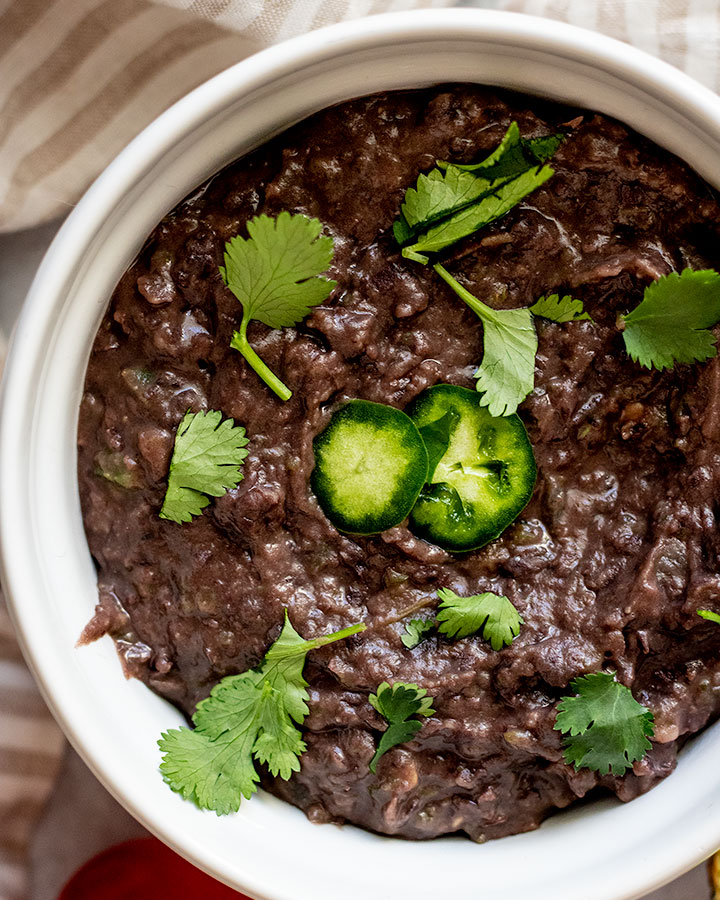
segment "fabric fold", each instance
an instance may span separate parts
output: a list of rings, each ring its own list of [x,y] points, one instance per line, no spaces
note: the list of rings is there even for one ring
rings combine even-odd
[[[452,5],[453,0],[165,0],[161,3],[139,0],[11,0],[0,12],[0,231],[22,230],[66,213],[94,179],[131,139],[170,105],[207,79],[265,46],[329,24],[381,12]]]

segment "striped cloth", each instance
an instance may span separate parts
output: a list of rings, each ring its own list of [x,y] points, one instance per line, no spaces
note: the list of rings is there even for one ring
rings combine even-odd
[[[38,692],[34,682],[24,663],[3,598],[0,592],[0,900],[25,900],[27,893],[27,850],[34,825],[43,807],[58,772],[64,739]],[[6,350],[6,339],[0,331],[0,374],[3,367]]]
[[[714,90],[720,90],[720,0],[504,0],[503,9],[552,18],[599,31],[632,44],[671,63]]]
[[[33,825],[45,801],[58,769],[63,743],[63,737],[38,694],[31,676],[23,663],[4,604],[0,598],[0,900],[22,900],[26,895],[25,855]]]
[[[449,6],[454,0],[168,0],[162,5],[144,0],[0,0],[0,232],[26,228],[68,211],[89,183],[134,135],[174,101],[216,73],[270,43],[334,22],[381,11]]]

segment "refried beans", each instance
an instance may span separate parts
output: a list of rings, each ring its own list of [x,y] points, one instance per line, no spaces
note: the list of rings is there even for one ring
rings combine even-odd
[[[420,840],[458,831],[480,841],[535,828],[550,812],[600,789],[629,801],[672,772],[681,744],[720,712],[720,628],[695,612],[720,603],[718,500],[720,496],[720,360],[661,372],[640,368],[626,354],[616,318],[639,304],[648,283],[676,269],[720,268],[720,209],[716,193],[682,162],[612,118],[467,84],[360,98],[318,113],[217,174],[163,218],[117,286],[91,352],[79,422],[79,484],[88,542],[98,570],[99,604],[84,639],[112,634],[126,670],[189,715],[222,677],[256,667],[281,629],[285,608],[298,632],[306,639],[364,621],[366,632],[310,653],[305,669],[310,695],[301,770],[286,782],[263,773],[263,787],[303,809],[313,822],[350,822],[378,832]],[[527,138],[566,126],[569,136],[553,158],[554,177],[504,217],[448,251],[445,263],[472,293],[498,309],[525,306],[554,291],[580,297],[594,321],[561,325],[539,319],[535,390],[518,409],[534,447],[539,479],[529,505],[501,537],[477,551],[454,556],[413,536],[404,524],[370,538],[342,535],[329,523],[309,488],[314,440],[343,400],[361,398],[404,408],[425,388],[442,382],[469,387],[482,354],[482,324],[431,270],[403,259],[391,232],[406,190],[439,159],[470,163],[493,151],[513,120]],[[282,403],[229,345],[243,311],[218,275],[225,243],[258,214],[285,210],[318,218],[335,241],[332,296],[295,328],[271,329],[254,322],[248,331],[252,346],[294,392]],[[622,778],[565,765],[555,706],[576,676],[611,670],[656,717],[652,750]],[[175,431],[186,410],[216,409],[245,427],[249,441],[242,482],[183,526],[160,519]],[[491,590],[509,597],[525,621],[512,645],[496,652],[478,636],[451,641],[435,633],[408,651],[398,613],[441,588],[465,595]],[[417,683],[431,694],[436,712],[411,741],[386,753],[373,775],[368,766],[385,723],[367,700],[383,681]]]

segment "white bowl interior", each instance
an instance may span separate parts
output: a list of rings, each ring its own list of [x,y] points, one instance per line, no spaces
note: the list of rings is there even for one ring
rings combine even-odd
[[[261,792],[228,819],[199,811],[173,794],[159,778],[156,740],[163,729],[181,724],[181,714],[137,682],[125,681],[110,638],[77,650],[73,647],[97,600],[95,574],[83,533],[75,476],[77,412],[90,345],[115,283],[160,217],[212,172],[313,111],[338,101],[373,91],[451,81],[497,84],[597,109],[620,118],[684,158],[716,186],[720,141],[720,100],[671,68],[613,41],[552,22],[505,14],[459,10],[378,17],[317,33],[269,50],[217,77],[171,109],[132,144],[90,190],[61,231],[38,274],[16,334],[4,388],[1,440],[0,517],[5,585],[28,659],[62,727],[103,782],[140,821],[196,864],[260,900],[353,900],[370,896],[432,900],[451,894],[458,900],[490,896],[495,900],[617,900],[634,897],[689,867],[720,844],[719,729],[709,729],[682,752],[677,772],[648,794],[625,806],[606,799],[553,817],[539,831],[480,846],[456,837],[419,845],[380,837],[349,827],[312,827],[301,812]]]

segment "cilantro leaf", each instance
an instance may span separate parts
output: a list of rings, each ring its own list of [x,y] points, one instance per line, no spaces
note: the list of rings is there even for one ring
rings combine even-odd
[[[564,135],[556,134],[530,139],[522,139],[517,122],[512,122],[498,147],[484,160],[478,163],[465,165],[454,164],[458,169],[468,172],[481,172],[485,178],[515,177],[531,167],[547,161],[553,156],[564,140]],[[452,164],[445,162],[437,162],[441,169],[447,168]]]
[[[419,176],[415,187],[408,189],[393,231],[405,257],[424,263],[428,261],[426,254],[440,251],[502,216],[528,194],[545,182],[553,173],[551,167],[541,165],[554,154],[564,139],[561,134],[528,140],[521,139],[518,124],[513,121],[497,148],[482,162],[470,165],[459,165],[439,161],[436,168]]]
[[[427,697],[427,692],[416,684],[397,682],[392,685],[384,681],[378,688],[376,693],[369,696],[369,702],[389,724],[379,743],[375,754],[370,763],[370,771],[374,773],[379,759],[386,752],[396,746],[412,739],[422,726],[422,722],[410,717],[415,716],[431,717],[435,712],[432,708],[433,697]]]
[[[224,280],[243,305],[245,314],[272,328],[292,326],[302,320],[314,306],[326,299],[336,283],[319,276],[331,263],[333,252],[333,238],[321,235],[322,225],[318,220],[301,215],[292,215],[285,210],[274,219],[262,214],[249,221],[247,227],[249,238],[234,237],[227,243],[225,251],[225,266],[220,270]]]
[[[443,416],[423,426],[418,429],[426,447],[429,462],[427,479],[429,483],[439,462],[447,451],[452,433],[460,417],[456,410],[448,410]]]
[[[224,282],[244,307],[240,329],[234,333],[230,346],[240,352],[255,371],[281,399],[286,400],[293,394],[265,364],[250,346],[246,335],[250,320],[258,320],[272,329],[295,325],[309,313],[310,309],[326,300],[337,282],[319,276],[331,264],[333,253],[333,238],[320,235],[322,225],[319,220],[283,211],[274,219],[262,214],[247,222],[248,240],[238,235],[226,243],[223,266],[219,269]]]
[[[211,410],[197,413],[187,412],[178,426],[169,470],[168,485],[159,517],[179,523],[188,522],[209,504],[209,497],[218,497],[237,485],[243,477],[240,467],[247,456],[245,430],[242,426],[235,425],[232,419],[223,420],[221,411]]]
[[[425,254],[438,252],[470,235],[506,214],[526,196],[541,186],[555,173],[549,165],[539,168],[535,167],[508,181],[501,179],[499,185],[491,192],[474,203],[467,205],[425,230],[412,245],[403,249],[403,256],[422,262],[427,262]]]
[[[415,188],[407,189],[401,210],[401,214],[394,227],[394,234],[399,243],[404,244],[419,235],[427,235],[431,226],[461,212],[496,193],[521,173],[503,177],[484,177],[447,163],[445,172],[437,168],[419,176]],[[415,245],[411,250],[425,249]],[[495,207],[492,201],[486,209]],[[482,217],[487,217],[484,211]]]
[[[584,309],[582,301],[565,294],[562,298],[556,293],[551,295],[540,297],[536,303],[529,307],[531,313],[536,316],[544,318],[557,323],[563,323],[582,320],[593,321],[590,315]]]
[[[243,796],[248,800],[256,791],[259,778],[254,762],[266,764],[273,775],[288,780],[299,767],[299,757],[307,748],[295,723],[302,724],[308,712],[307,684],[302,674],[307,653],[316,648],[348,637],[365,629],[364,624],[357,624],[329,635],[304,641],[291,625],[286,611],[283,629],[258,669],[222,679],[198,706],[193,718],[195,730],[183,727],[165,732],[158,743],[164,757],[160,769],[170,788],[204,809],[211,809],[222,815],[238,810]]]
[[[490,193],[495,186],[493,180],[476,176],[450,164],[444,172],[437,168],[419,176],[416,187],[407,190],[401,207],[402,219],[409,229],[411,237],[420,229],[465,207]]]
[[[433,268],[462,300],[476,313],[483,323],[483,358],[475,376],[477,380],[476,389],[483,393],[481,404],[486,405],[493,416],[511,415],[534,387],[535,358],[538,345],[532,314],[528,308],[505,310],[495,310],[476,298],[440,265],[436,264]]]
[[[605,775],[611,772],[616,775],[622,775],[632,767],[633,762],[642,759],[651,748],[650,738],[654,733],[654,718],[651,711],[634,699],[630,689],[616,681],[614,673],[601,672],[576,678],[570,686],[576,693],[561,700],[557,705],[557,716],[554,728],[564,734],[564,754],[566,763],[574,765],[575,769],[587,768]]]
[[[464,166],[438,161],[438,168],[419,176],[416,187],[407,189],[399,218],[394,225],[394,234],[399,244],[405,244],[424,227],[464,207],[489,193],[500,184],[496,171],[506,154],[513,154],[521,140],[518,124],[513,121],[497,149],[483,162],[476,165]],[[504,174],[513,177],[529,167],[523,157],[521,166],[511,165]],[[482,168],[486,169],[479,178],[473,172]]]
[[[534,388],[535,356],[537,352],[537,337],[532,319],[527,310],[515,309],[495,311],[495,320],[485,317],[484,322],[484,349],[483,358],[475,375],[477,391],[483,392],[482,405],[487,405],[492,416],[505,416],[513,414],[519,405]]]
[[[709,610],[702,609],[698,609],[696,613],[704,619],[715,623],[720,625],[720,614]]]
[[[627,351],[631,358],[647,368],[666,369],[677,363],[689,364],[704,361],[715,356],[717,352],[715,337],[709,329],[720,322],[720,274],[712,270],[695,271],[686,269],[680,273],[674,272],[660,278],[646,288],[643,299],[634,310],[622,318],[624,327],[623,337]]]
[[[528,139],[524,141],[524,149],[533,156],[539,162],[545,162],[553,157],[566,138],[565,134],[557,133]]]
[[[439,631],[446,636],[453,638],[465,638],[481,630],[484,639],[490,642],[492,649],[496,651],[510,645],[519,633],[520,627],[524,620],[508,598],[491,592],[487,592],[462,598],[450,589],[439,589],[438,594],[441,600],[440,609],[438,613]]]
[[[403,645],[408,649],[412,649],[417,646],[435,629],[436,625],[433,619],[412,619],[405,625],[405,632],[401,638]]]

